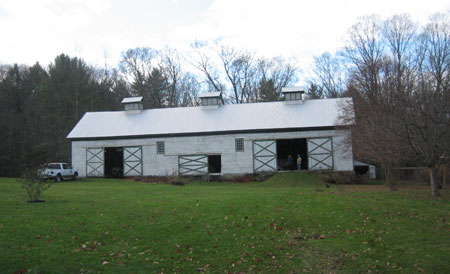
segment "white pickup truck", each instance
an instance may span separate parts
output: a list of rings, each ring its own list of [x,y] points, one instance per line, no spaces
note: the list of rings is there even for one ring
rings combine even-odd
[[[78,174],[77,170],[73,168],[66,163],[49,163],[44,165],[44,168],[38,173],[45,178],[43,179],[52,179],[56,182],[59,182],[63,180],[63,178],[69,178],[75,180],[77,179],[78,175]]]

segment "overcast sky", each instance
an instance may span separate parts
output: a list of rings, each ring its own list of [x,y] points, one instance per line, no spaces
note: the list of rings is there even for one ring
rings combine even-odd
[[[0,0],[0,64],[23,63],[31,65],[38,61],[43,65],[49,64],[60,53],[81,57],[89,64],[103,66],[106,57],[110,66],[116,66],[122,51],[137,47],[148,47],[159,48],[165,45],[183,50],[194,40],[210,40],[221,38],[227,43],[246,49],[254,50],[259,54],[268,57],[279,55],[298,57],[300,67],[305,68],[311,63],[312,57],[326,51],[332,52],[342,46],[342,39],[347,30],[359,16],[376,13],[383,18],[400,13],[409,13],[416,22],[424,24],[430,15],[439,11],[446,12],[450,10],[450,0],[374,0],[370,1],[356,0],[296,0],[115,0]]]

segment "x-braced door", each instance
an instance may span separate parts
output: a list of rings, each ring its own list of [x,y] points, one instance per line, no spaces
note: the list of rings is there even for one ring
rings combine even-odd
[[[257,141],[253,141],[253,160],[254,172],[271,171],[277,171],[277,163],[276,144],[276,140],[259,140]]]
[[[141,145],[136,147],[124,147],[123,150],[123,156],[124,158],[123,162],[124,166],[123,173],[124,176],[142,176],[142,149]]]
[[[179,174],[182,175],[197,175],[208,174],[208,155],[186,155],[184,156],[179,156],[178,160],[179,164]]]
[[[86,151],[86,176],[89,177],[103,177],[104,175],[104,149],[102,148],[87,148]]]
[[[332,137],[328,137],[324,138],[308,138],[308,165],[309,170],[329,170],[333,169],[333,154]]]

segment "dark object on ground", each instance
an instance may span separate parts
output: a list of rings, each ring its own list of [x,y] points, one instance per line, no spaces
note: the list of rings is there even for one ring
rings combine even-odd
[[[185,186],[185,183],[181,181],[172,181],[171,183],[172,185],[181,186]]]
[[[359,176],[354,176],[356,175],[352,172],[347,172],[341,171],[343,172],[325,172],[321,173],[322,180],[323,179],[326,183],[328,188],[330,184],[364,184],[365,181]]]
[[[174,184],[174,182],[181,182],[185,185],[189,181],[193,180],[197,181],[220,182],[240,183],[255,182],[260,182],[264,181],[273,176],[273,173],[261,173],[257,174],[253,174],[233,175],[214,175],[192,176],[149,176],[133,177],[129,179],[139,182],[147,183],[170,184]]]
[[[330,186],[327,182],[326,184],[326,187],[329,188],[330,188]]]
[[[27,203],[38,203],[45,202],[45,200],[27,200]]]
[[[219,175],[209,175],[208,180],[210,182],[217,182],[221,181],[221,176]]]
[[[266,173],[252,174],[235,175],[231,176],[220,176],[219,180],[217,181],[226,182],[238,183],[255,182],[262,182],[273,176],[273,173],[268,173],[264,172]]]
[[[111,176],[114,178],[122,178],[123,176],[123,169],[119,167],[115,167],[111,169]]]

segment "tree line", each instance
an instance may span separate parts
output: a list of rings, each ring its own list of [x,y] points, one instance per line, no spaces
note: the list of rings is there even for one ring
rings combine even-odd
[[[0,65],[0,141],[0,176],[19,176],[27,166],[36,166],[41,163],[57,161],[70,162],[70,143],[65,137],[86,112],[120,110],[120,102],[124,97],[144,96],[144,108],[182,107],[199,105],[198,94],[202,92],[221,91],[227,103],[240,103],[279,100],[282,86],[291,85],[297,81],[298,69],[292,61],[282,57],[268,58],[258,57],[256,53],[227,46],[219,41],[209,43],[196,41],[193,45],[191,51],[183,53],[171,48],[155,49],[149,47],[130,49],[123,52],[118,67],[113,68],[89,66],[83,59],[62,54],[57,56],[53,62],[45,67],[38,63],[32,66],[13,64]]]
[[[429,172],[432,194],[439,197],[439,185],[436,178],[439,167],[450,161],[450,22],[448,14],[434,14],[426,25],[421,26],[414,22],[408,14],[396,15],[384,20],[375,15],[361,17],[348,31],[345,43],[341,50],[332,54],[328,53],[315,57],[314,68],[314,76],[310,81],[309,87],[311,95],[315,97],[328,97],[349,96],[353,98],[354,111],[356,115],[355,124],[352,128],[352,140],[354,152],[357,159],[364,160],[381,165],[386,176],[386,182],[391,188],[395,189],[395,167],[408,165],[426,167]],[[353,109],[344,105],[341,120],[353,120]]]

